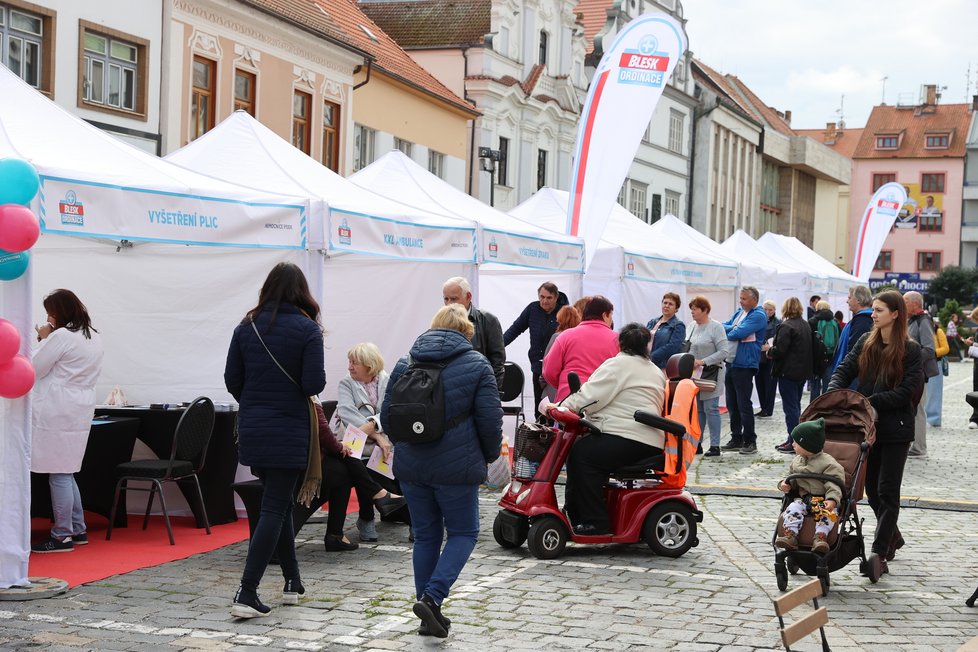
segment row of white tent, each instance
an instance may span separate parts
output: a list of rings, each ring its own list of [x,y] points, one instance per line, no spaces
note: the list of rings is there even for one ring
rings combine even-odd
[[[29,302],[18,305],[29,321],[39,319],[40,298],[54,287],[71,287],[88,304],[108,346],[99,394],[119,384],[134,403],[186,401],[199,393],[230,401],[223,387],[223,362],[231,330],[255,301],[263,278],[273,264],[287,259],[303,266],[322,305],[327,338],[327,368],[332,387],[345,372],[347,349],[360,340],[376,341],[390,363],[405,352],[441,304],[442,281],[456,275],[471,279],[479,306],[496,314],[505,328],[536,295],[540,283],[553,280],[573,300],[582,294],[606,294],[616,306],[616,322],[646,321],[658,315],[662,293],[676,291],[687,301],[698,293],[710,298],[716,319],[726,319],[736,306],[738,286],[755,284],[766,299],[821,294],[841,309],[852,279],[793,238],[767,234],[756,242],[740,231],[721,246],[670,215],[650,227],[616,206],[590,269],[583,273],[584,243],[565,233],[567,193],[545,188],[507,215],[458,190],[395,151],[347,179],[334,174],[245,113],[236,112],[209,133],[163,159],[144,154],[67,113],[0,67],[0,95],[10,99],[0,106],[0,155],[25,157],[40,171],[43,189],[35,203],[45,234],[35,249]],[[527,335],[510,346],[509,357],[526,366]]]

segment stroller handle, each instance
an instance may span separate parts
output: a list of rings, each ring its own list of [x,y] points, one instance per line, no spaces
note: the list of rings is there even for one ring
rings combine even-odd
[[[795,479],[812,479],[824,482],[830,482],[838,486],[843,494],[844,496],[848,490],[844,483],[839,481],[838,478],[824,474],[804,473],[790,474],[784,481],[789,482]]]

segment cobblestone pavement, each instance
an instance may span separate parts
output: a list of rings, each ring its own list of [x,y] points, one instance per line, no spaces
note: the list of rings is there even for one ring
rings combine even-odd
[[[453,622],[449,639],[422,638],[416,634],[418,621],[411,612],[413,587],[406,527],[380,523],[381,542],[347,553],[325,553],[322,548],[323,523],[308,524],[300,534],[299,556],[307,591],[297,607],[279,605],[281,580],[270,570],[260,592],[273,609],[269,617],[237,622],[227,613],[244,561],[247,543],[78,587],[59,598],[23,603],[0,603],[0,649],[223,650],[280,649],[309,650],[627,650],[740,651],[781,649],[771,598],[777,595],[770,538],[780,502],[763,496],[783,472],[788,458],[772,451],[782,433],[774,418],[761,421],[758,456],[723,455],[719,460],[697,460],[693,477],[704,518],[699,531],[700,544],[679,559],[655,558],[645,546],[569,546],[561,558],[551,561],[534,560],[525,549],[503,550],[493,541],[491,530],[498,494],[482,494],[482,530],[476,550],[444,608]],[[966,486],[971,488],[978,432],[965,429],[969,413],[962,396],[970,389],[971,363],[954,366],[945,389],[944,428],[928,431],[929,458],[909,461],[905,492],[908,505],[926,505],[943,509],[905,508],[900,523],[908,543],[876,586],[859,575],[856,561],[831,575],[831,593],[819,603],[829,611],[828,639],[833,650],[954,650],[978,634],[978,611],[963,606],[978,581],[978,536]],[[874,523],[870,509],[860,509],[869,537]],[[817,639],[809,637],[797,649],[820,650]],[[791,577],[791,588],[808,578]]]

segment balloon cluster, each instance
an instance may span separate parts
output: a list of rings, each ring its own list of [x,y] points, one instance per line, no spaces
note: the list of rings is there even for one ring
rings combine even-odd
[[[39,186],[39,179],[34,167],[24,160],[15,158],[2,158],[0,162],[0,280],[13,280],[21,276],[28,268],[30,257],[28,250],[37,242],[40,232],[39,220],[27,206],[37,193]],[[20,334],[13,323],[0,317],[0,398],[18,398],[30,391],[34,384],[35,374],[30,361],[18,353],[21,346]]]

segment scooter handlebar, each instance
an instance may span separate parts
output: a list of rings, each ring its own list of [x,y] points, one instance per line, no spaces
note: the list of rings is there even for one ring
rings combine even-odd
[[[565,426],[575,427],[576,426],[590,431],[594,434],[601,434],[600,429],[579,414],[569,409],[562,407],[555,407],[548,410],[548,417]]]

